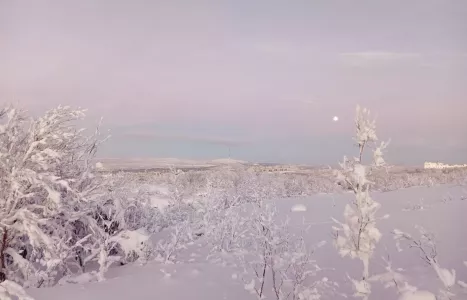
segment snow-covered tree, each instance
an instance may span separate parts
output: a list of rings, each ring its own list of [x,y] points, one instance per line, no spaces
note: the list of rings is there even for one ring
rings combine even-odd
[[[344,161],[340,164],[341,170],[337,172],[338,184],[343,186],[353,192],[355,196],[353,203],[345,206],[343,223],[335,219],[334,220],[338,225],[333,227],[335,234],[335,245],[342,256],[349,256],[352,258],[357,258],[362,261],[363,269],[361,280],[352,280],[356,291],[356,295],[367,299],[371,291],[371,287],[368,281],[369,273],[369,262],[377,243],[381,239],[381,234],[376,225],[377,218],[376,214],[381,205],[371,198],[369,191],[373,183],[367,178],[370,171],[370,166],[364,165],[362,161],[364,153],[366,147],[374,145],[378,139],[375,132],[375,122],[369,119],[369,111],[361,108],[357,105],[355,122],[356,126],[356,133],[355,140],[359,149],[359,156],[351,160],[344,156]],[[379,167],[384,165],[384,160],[382,156],[382,150],[386,147],[387,143],[381,143],[380,147],[375,147],[374,152],[374,166]]]

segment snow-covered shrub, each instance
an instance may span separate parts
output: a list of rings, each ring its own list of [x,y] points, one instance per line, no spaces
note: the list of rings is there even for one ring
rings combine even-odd
[[[184,172],[184,176],[185,194],[188,196],[192,196],[196,195],[196,193],[202,190],[206,185],[206,172],[202,171],[189,170],[189,171]]]
[[[215,200],[220,198],[211,198],[210,201],[206,201],[203,210],[203,231],[210,244],[212,245],[212,253],[223,252],[231,252],[241,248],[241,241],[247,231],[248,221],[246,218],[246,211],[244,205],[238,205],[225,208],[224,206],[225,202]]]
[[[183,201],[184,197],[186,196],[184,191],[186,187],[185,178],[185,173],[181,170],[175,168],[175,167],[171,166],[169,176],[169,194],[172,206],[173,205],[180,205]]]
[[[158,239],[153,248],[145,246],[144,253],[147,258],[151,257],[163,263],[176,263],[178,258],[179,253],[195,240],[201,237],[203,233],[201,206],[199,200],[195,198],[188,198],[189,194],[193,197],[193,190],[187,193],[192,187],[190,185],[190,174],[178,169],[171,167],[167,176],[169,203],[163,210],[153,209],[152,218],[161,218],[152,220],[152,229],[151,233],[157,233],[154,237]],[[151,226],[149,222],[146,227]]]
[[[231,263],[237,267],[242,267],[245,271],[243,278],[246,288],[260,298],[267,294],[277,299],[314,299],[328,284],[327,279],[316,280],[315,276],[319,269],[311,258],[311,253],[307,248],[301,236],[295,235],[290,232],[288,222],[280,219],[277,215],[275,207],[269,200],[271,196],[276,195],[276,188],[271,182],[276,179],[269,174],[258,174],[240,169],[233,170],[219,169],[207,176],[207,184],[203,198],[196,202],[198,221],[201,220],[199,228],[202,235],[211,250],[208,257],[212,262]],[[174,246],[177,240],[175,232],[172,236]]]
[[[165,225],[164,227],[170,227],[187,222],[191,223],[195,222],[197,211],[197,204],[195,198],[187,198],[186,191],[187,187],[185,174],[182,170],[178,170],[172,167],[169,172],[168,193],[170,198],[168,206],[164,208],[164,213],[163,213]]]
[[[306,182],[306,178],[303,176],[293,175],[295,176],[289,176],[285,182],[284,181],[285,195],[287,197],[298,196],[305,195],[307,190],[307,186],[309,184]]]
[[[282,294],[288,295],[282,299],[298,300],[305,299],[321,299],[321,296],[325,294],[331,294],[334,290],[336,283],[330,282],[328,278],[326,277],[319,278],[317,277],[321,269],[317,264],[315,260],[311,259],[314,249],[310,250],[305,243],[303,237],[296,237],[291,242],[289,246],[289,250],[285,253],[284,257],[287,267],[281,274],[285,284],[283,285]],[[321,247],[326,243],[322,242],[315,247]]]
[[[193,239],[192,229],[191,225],[189,221],[184,221],[176,224],[173,228],[169,229],[170,233],[169,238],[165,239],[160,239],[156,245],[155,251],[156,255],[156,260],[160,261],[164,263],[175,263],[177,259],[177,256],[181,250],[186,249],[188,244],[192,243]]]
[[[236,253],[242,262],[246,273],[244,277],[245,288],[260,299],[270,295],[279,300],[294,299],[292,300],[320,299],[322,294],[332,290],[332,283],[325,277],[317,279],[320,269],[312,257],[313,251],[310,251],[304,241],[303,236],[291,233],[288,220],[282,220],[278,217],[275,206],[271,203],[260,202],[259,205],[254,205],[248,218],[248,230],[244,233],[242,250]],[[321,242],[318,246],[325,245]]]
[[[359,149],[359,158],[349,159],[344,156],[344,161],[340,164],[341,170],[337,172],[338,183],[345,188],[351,190],[355,195],[355,199],[351,205],[347,204],[344,211],[344,223],[334,219],[337,225],[333,227],[335,234],[335,245],[342,257],[347,256],[361,260],[363,265],[362,280],[352,280],[356,293],[354,295],[367,299],[371,292],[371,286],[368,281],[369,275],[369,262],[377,243],[381,239],[381,234],[376,225],[376,214],[381,205],[371,198],[369,192],[372,182],[366,178],[370,171],[369,166],[364,165],[362,161],[364,153],[365,147],[376,143],[377,139],[375,131],[375,122],[369,119],[369,111],[365,109],[361,109],[357,106],[355,123],[356,125],[356,135],[355,140]],[[385,163],[382,157],[382,151],[387,145],[382,142],[380,146],[375,148],[373,154],[374,165],[379,167]]]
[[[60,106],[37,119],[29,118],[24,111],[10,107],[0,110],[0,282],[12,281],[24,286],[39,286],[53,285],[62,277],[83,272],[86,265],[92,261],[99,262],[105,272],[111,250],[117,245],[126,252],[137,250],[126,247],[123,232],[130,234],[131,230],[126,226],[125,210],[131,206],[110,195],[108,177],[94,171],[95,165],[94,156],[102,140],[98,128],[93,134],[87,135],[83,129],[77,129],[77,124],[84,116],[84,110],[77,110]]]
[[[241,247],[240,243],[247,229],[247,209],[246,204],[254,202],[259,193],[253,190],[259,187],[259,183],[255,174],[247,173],[242,173],[246,176],[240,177],[239,173],[235,173],[228,170],[219,170],[208,177],[204,197],[198,202],[198,214],[200,222],[199,231],[203,233],[207,241],[211,246],[211,257],[215,257],[220,252],[231,252],[239,250]]]
[[[262,177],[256,174],[242,171],[235,174],[227,174],[216,179],[209,177],[205,197],[201,203],[201,213],[203,220],[203,229],[209,241],[213,246],[213,252],[221,251],[230,252],[237,250],[241,248],[241,240],[245,238],[245,234],[248,229],[251,207],[261,206],[264,201],[270,197],[270,187]]]
[[[143,228],[149,233],[154,233],[166,226],[164,219],[160,210],[152,205],[151,198],[156,193],[150,190],[148,186],[140,184],[137,179],[126,176],[126,174],[119,174],[108,180],[105,197],[110,205],[114,210],[120,212],[113,219],[119,229],[126,230],[137,230]]]
[[[262,299],[264,297],[266,281],[270,271],[273,279],[272,288],[278,297],[283,297],[282,288],[283,280],[278,278],[279,274],[284,267],[279,260],[287,251],[290,237],[287,233],[287,223],[278,222],[275,209],[272,205],[266,205],[258,207],[254,206],[253,218],[250,224],[251,229],[248,233],[250,238],[245,240],[245,250],[247,254],[243,258],[244,264],[253,270],[255,277],[244,287],[248,290],[257,295],[258,299]]]
[[[150,206],[150,201],[149,197],[144,189],[140,189],[134,190],[134,185],[130,178],[118,174],[107,179],[104,185],[101,189],[102,193],[97,201],[98,205],[94,207],[90,214],[101,231],[101,235],[98,241],[94,246],[86,245],[80,246],[76,254],[78,260],[81,268],[81,272],[87,272],[86,265],[93,260],[98,260],[99,264],[101,268],[98,274],[101,281],[105,272],[113,263],[118,262],[122,264],[138,260],[142,254],[141,247],[151,247],[146,241],[150,233],[159,230],[154,228],[160,225],[157,221],[162,222],[161,218],[157,218],[158,214],[158,210]],[[82,229],[76,236],[92,234],[87,227],[81,224]],[[142,241],[138,244],[132,243],[137,240]]]
[[[97,237],[101,231],[89,213],[97,206],[95,200],[98,195],[96,191],[103,182],[92,174],[92,158],[99,143],[98,132],[90,137],[84,136],[83,131],[75,129],[74,123],[84,116],[84,112],[66,107],[61,107],[47,112],[45,116],[34,120],[27,118],[25,112],[9,107],[0,114],[3,120],[0,130],[0,175],[2,179],[0,190],[0,225],[2,246],[0,256],[1,271],[5,278],[24,284],[40,285],[46,280],[43,276],[59,276],[66,272],[66,261],[71,258],[78,243],[89,243],[93,238],[89,235],[78,241],[75,233],[78,224],[95,229]],[[35,275],[40,272],[39,279]]]

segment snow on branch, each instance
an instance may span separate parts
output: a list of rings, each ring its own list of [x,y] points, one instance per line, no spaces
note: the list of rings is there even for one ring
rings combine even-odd
[[[441,267],[438,258],[438,253],[434,235],[428,232],[423,228],[417,225],[416,227],[420,233],[420,237],[418,238],[413,237],[409,234],[397,229],[393,231],[394,238],[396,241],[398,250],[402,251],[401,243],[404,243],[408,248],[417,249],[423,262],[427,264],[431,268],[432,268],[443,287],[439,292],[439,299],[457,299],[455,298],[460,291],[455,291],[459,289],[464,289],[467,287],[463,281],[456,281],[456,270],[452,269],[451,270]]]

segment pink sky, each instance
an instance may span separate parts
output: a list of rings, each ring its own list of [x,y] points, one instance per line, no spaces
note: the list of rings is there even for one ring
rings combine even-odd
[[[4,102],[18,102],[33,111],[41,111],[59,104],[75,105],[88,108],[92,117],[104,116],[109,127],[119,131],[137,130],[162,132],[153,128],[158,124],[178,125],[205,124],[219,129],[217,134],[226,139],[284,138],[290,136],[308,138],[351,134],[354,109],[357,102],[368,107],[378,116],[381,136],[391,138],[399,147],[437,147],[445,142],[459,158],[467,157],[467,85],[467,28],[465,24],[467,1],[455,1],[361,1],[358,5],[337,1],[166,1],[67,1],[7,1],[0,1],[0,96]],[[210,137],[213,133],[201,132],[178,132],[178,136],[196,135]],[[237,128],[239,133],[234,137],[228,131],[222,132],[222,127]],[[333,115],[340,116],[340,123],[331,123]]]

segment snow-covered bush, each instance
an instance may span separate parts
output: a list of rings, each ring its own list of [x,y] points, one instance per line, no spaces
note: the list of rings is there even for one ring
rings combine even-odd
[[[318,279],[317,275],[321,269],[312,258],[313,251],[309,249],[305,243],[302,235],[292,234],[288,219],[282,220],[278,217],[276,208],[272,203],[260,202],[254,206],[248,218],[248,226],[243,238],[241,251],[236,253],[237,257],[241,260],[245,270],[244,280],[245,288],[261,300],[270,294],[274,299],[283,300],[320,299],[323,293],[332,291],[332,283],[325,277]],[[318,246],[324,245],[323,241]]]
[[[89,235],[77,240],[75,232],[83,226],[97,230],[95,236],[99,236],[102,231],[89,213],[97,206],[96,192],[102,182],[93,176],[91,160],[99,143],[98,133],[90,137],[84,136],[82,131],[76,130],[73,124],[83,116],[85,112],[62,107],[47,112],[45,116],[34,120],[28,119],[23,111],[8,107],[1,113],[3,121],[0,131],[0,170],[2,181],[0,189],[0,228],[2,236],[2,246],[0,250],[0,264],[4,278],[28,285],[40,285],[50,277],[60,276],[67,271],[66,263],[68,259],[73,258],[74,250],[82,244],[96,238]]]
[[[207,184],[203,198],[196,202],[196,214],[198,229],[211,250],[208,257],[213,262],[219,262],[223,265],[230,263],[235,267],[242,267],[245,273],[243,277],[245,288],[260,298],[266,295],[279,299],[315,299],[329,284],[326,278],[317,281],[315,277],[319,269],[311,258],[311,252],[305,244],[302,236],[292,234],[287,221],[281,220],[278,216],[274,205],[269,199],[275,195],[275,187],[271,185],[272,176],[265,174],[257,174],[239,169],[233,170],[219,169],[207,176]],[[177,235],[174,231],[171,245],[177,245]]]
[[[347,204],[344,211],[344,223],[334,219],[337,225],[333,227],[335,234],[335,245],[341,256],[349,256],[352,258],[358,258],[363,264],[362,280],[351,279],[356,292],[354,295],[367,299],[371,292],[371,286],[368,281],[369,275],[369,263],[377,243],[381,239],[381,234],[376,225],[377,218],[376,214],[381,205],[371,198],[369,192],[372,182],[368,180],[367,176],[371,170],[369,166],[364,165],[362,160],[363,158],[365,147],[376,143],[377,139],[375,122],[369,119],[369,111],[361,108],[357,106],[355,123],[356,127],[356,135],[355,140],[359,149],[359,154],[358,158],[350,159],[344,156],[344,160],[340,165],[342,170],[337,172],[338,184],[352,191],[355,195],[355,199],[351,205]],[[386,143],[381,143],[381,146],[375,148],[373,154],[374,165],[378,167],[384,165],[382,150],[386,147]]]
[[[243,195],[240,197],[249,197],[250,182],[260,182],[272,197],[292,197],[313,195],[317,193],[337,193],[342,192],[342,187],[336,186],[334,170],[327,168],[308,169],[295,173],[257,173],[240,166],[233,168],[211,168],[202,170],[179,172],[176,182],[185,199],[192,199],[206,194],[206,186],[210,184],[219,189],[229,190],[229,195]],[[421,169],[407,169],[396,167],[386,166],[379,169],[372,169],[367,175],[368,180],[372,182],[372,191],[391,191],[414,186],[433,186],[441,184],[466,184],[467,170],[461,169],[449,170],[445,172],[439,170]],[[159,185],[169,187],[169,196],[173,197],[174,177],[173,172],[154,172],[125,172],[125,176],[131,182],[143,185]],[[165,196],[164,192],[161,196]]]
[[[178,258],[179,253],[189,245],[202,236],[203,229],[202,222],[203,215],[199,199],[191,198],[187,198],[188,195],[193,193],[193,190],[187,194],[187,190],[194,188],[190,184],[190,175],[184,171],[171,167],[168,174],[168,188],[169,204],[164,208],[163,212],[156,210],[158,216],[162,217],[162,223],[159,219],[156,224],[162,224],[157,226],[159,230],[164,229],[156,235],[157,241],[153,250],[148,249],[149,255],[155,259],[163,263],[176,263]]]
[[[84,129],[77,129],[77,124],[84,116],[85,111],[60,106],[49,111],[42,117],[34,119],[28,117],[24,111],[10,107],[0,110],[0,282],[15,282],[24,286],[43,286],[55,284],[60,278],[83,272],[86,264],[96,260],[101,266],[101,276],[109,264],[111,252],[117,245],[127,255],[139,249],[129,247],[125,236],[135,233],[127,226],[128,220],[125,215],[131,205],[123,201],[125,197],[112,197],[109,179],[94,171],[95,165],[94,157],[99,146],[104,140],[100,136],[99,127],[94,133],[87,135]]]
[[[173,205],[178,205],[182,204],[183,200],[186,195],[185,194],[186,183],[184,179],[185,179],[185,173],[181,170],[177,169],[173,166],[171,166],[169,174],[169,194],[172,206]]]
[[[241,241],[247,231],[248,221],[245,217],[247,213],[244,205],[237,205],[224,208],[225,203],[222,198],[211,198],[205,202],[203,209],[203,231],[210,244],[212,245],[212,253],[223,252],[231,252],[241,248]],[[216,201],[218,199],[221,201]]]
[[[250,238],[244,240],[246,254],[243,258],[244,264],[253,270],[255,277],[244,287],[248,290],[255,293],[260,300],[264,297],[266,281],[270,271],[272,278],[272,288],[278,299],[283,299],[284,295],[282,290],[283,280],[281,274],[286,268],[281,259],[288,250],[290,236],[287,232],[287,223],[282,223],[277,221],[275,208],[271,205],[264,204],[264,206],[254,206],[254,210],[252,216],[251,229],[248,233]]]
[[[170,237],[166,239],[160,239],[156,245],[155,252],[155,259],[164,263],[175,263],[177,259],[177,256],[181,250],[186,249],[188,244],[191,244],[194,239],[193,238],[191,223],[187,220],[176,224],[173,228],[170,229]]]
[[[233,252],[238,250],[242,247],[241,243],[248,228],[248,210],[251,206],[246,206],[266,197],[264,191],[259,182],[257,175],[249,173],[235,173],[228,170],[220,170],[207,178],[207,184],[204,197],[199,203],[199,214],[201,221],[201,230],[212,247],[211,255],[215,257],[218,252]]]

